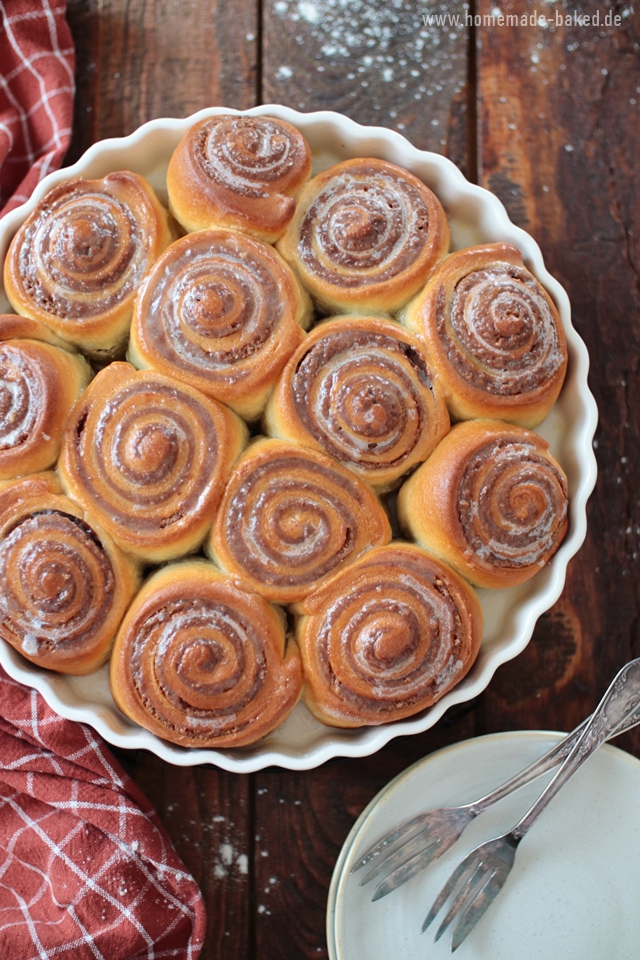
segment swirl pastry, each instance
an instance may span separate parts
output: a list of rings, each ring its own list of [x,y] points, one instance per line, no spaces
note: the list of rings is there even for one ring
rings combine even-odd
[[[42,474],[5,484],[0,490],[0,581],[4,585],[0,595],[0,636],[34,664],[59,672],[77,675],[92,672],[108,658],[113,639],[127,607],[139,584],[138,567],[121,553],[106,533],[73,502],[59,493],[59,487],[54,474]]]
[[[179,143],[170,160],[167,176],[170,209],[185,230],[191,232],[215,225],[239,230],[266,242],[275,242],[290,221],[295,209],[295,197],[309,176],[311,168],[311,153],[307,141],[299,131],[286,122],[268,117],[221,115],[202,120],[193,126]]]
[[[457,419],[498,418],[530,428],[541,422],[551,409],[562,387],[567,367],[567,348],[561,322],[553,301],[533,275],[525,268],[520,252],[509,244],[498,243],[462,250],[449,256],[433,274],[422,293],[408,306],[402,320],[423,339],[431,362],[443,386],[451,414]]]
[[[273,249],[247,236],[218,229],[210,229],[189,235],[173,243],[156,262],[135,304],[128,358],[137,367],[150,367],[173,376],[228,405],[247,420],[256,419],[263,410],[267,397],[284,365],[302,339],[311,319],[311,303],[288,266]]]
[[[213,559],[227,572],[240,575],[254,591],[275,602],[295,602],[308,594],[341,565],[351,562],[372,546],[388,542],[391,535],[389,522],[382,505],[367,486],[329,457],[298,445],[262,438],[252,444],[232,472],[214,522],[207,548]]]
[[[378,724],[409,717],[432,705],[466,675],[478,653],[482,632],[482,611],[474,591],[446,565],[417,546],[396,542],[375,549],[338,574],[301,604],[297,633],[305,676],[305,699],[312,712],[323,722],[332,726],[349,727]]]
[[[412,467],[425,460],[449,427],[449,418],[443,398],[431,375],[421,342],[394,321],[351,316],[331,319],[320,324],[309,333],[285,368],[267,406],[265,421],[268,433],[323,450],[356,472],[372,486],[381,491],[391,487]]]
[[[560,545],[568,526],[568,497],[566,476],[549,451],[547,442],[531,431],[496,421],[469,421],[455,426],[424,465],[410,477],[398,494],[399,519],[417,541],[437,553],[474,584],[483,587],[505,587],[525,582],[543,567]]]
[[[143,586],[127,614],[117,638],[111,660],[111,688],[116,703],[125,714],[155,735],[187,747],[235,747],[254,743],[282,722],[299,699],[303,679],[299,654],[294,643],[285,644],[284,618],[276,609],[241,584],[224,576],[205,560],[170,564],[153,575]]]
[[[0,480],[37,472],[53,465],[58,456],[64,427],[73,405],[91,377],[90,367],[83,358],[53,344],[62,342],[41,325],[32,319],[0,314]]]
[[[4,265],[4,285],[9,300],[17,312],[42,322],[66,340],[97,356],[112,355],[120,349],[127,338],[135,293],[152,263],[172,239],[166,214],[147,181],[134,173],[121,171],[109,174],[100,180],[73,179],[59,184],[47,194],[19,229],[12,242]]]
[[[205,538],[224,483],[246,440],[246,427],[230,410],[187,386],[151,371],[137,372],[127,363],[113,362],[98,374],[81,398],[66,429],[58,469],[67,494],[90,510],[123,550],[144,561],[159,562],[188,553],[198,547]]]
[[[294,217],[278,245],[278,249],[291,264],[320,306],[330,312],[378,313],[395,311],[408,301],[424,284],[433,267],[449,250],[449,229],[445,213],[438,199],[424,183],[407,171],[385,161],[374,159],[355,159],[342,162],[313,178],[302,191]]]

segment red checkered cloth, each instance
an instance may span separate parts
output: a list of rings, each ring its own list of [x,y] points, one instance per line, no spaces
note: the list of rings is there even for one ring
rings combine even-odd
[[[14,681],[0,668],[0,877],[0,959],[5,960],[105,960],[195,960],[201,952],[206,916],[202,896],[193,878],[187,873],[151,806],[94,733],[86,725],[62,719],[49,708],[39,694]]]
[[[0,0],[0,216],[27,200],[39,180],[61,164],[70,142],[73,112],[75,58],[71,32],[65,20],[66,3],[55,0]]]

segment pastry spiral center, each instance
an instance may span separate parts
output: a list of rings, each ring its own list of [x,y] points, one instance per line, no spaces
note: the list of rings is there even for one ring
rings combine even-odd
[[[527,392],[542,386],[560,367],[564,361],[554,316],[544,295],[536,280],[526,269],[507,263],[499,262],[481,270],[473,271],[458,281],[451,296],[447,320],[446,296],[442,289],[437,299],[436,319],[439,335],[446,345],[449,358],[465,381],[486,391],[509,396]]]
[[[567,494],[565,481],[554,464],[536,452],[531,444],[500,441],[486,444],[469,462],[461,479],[458,492],[458,511],[463,534],[472,551],[481,559],[498,566],[510,567],[533,564],[556,547],[563,532],[567,509]]]
[[[173,471],[179,454],[180,438],[164,423],[151,423],[138,427],[135,423],[122,446],[121,457],[122,466],[130,476],[139,478],[143,481],[150,482],[164,478]]]
[[[40,563],[36,562],[32,578],[33,586],[32,595],[34,603],[42,610],[48,610],[59,609],[65,606],[73,596],[74,590],[73,570],[69,568],[68,558],[60,557],[55,560],[47,558]]]
[[[327,468],[311,462],[305,464],[292,458],[283,458],[255,471],[242,485],[229,505],[226,534],[233,553],[242,565],[266,583],[302,583],[316,579],[338,565],[353,549],[358,521],[349,485]]]
[[[74,260],[80,260],[93,261],[98,257],[105,246],[105,242],[109,236],[106,230],[88,219],[80,217],[66,224],[61,231],[60,244],[63,252]]]
[[[354,642],[354,647],[359,658],[365,660],[371,666],[377,665],[383,670],[410,657],[416,646],[418,626],[410,611],[391,603],[389,609],[377,609],[374,614],[367,617],[357,633]]]
[[[370,250],[378,245],[386,230],[386,221],[384,215],[378,210],[366,208],[362,206],[350,205],[338,210],[334,218],[333,227],[334,236],[340,236],[344,249],[353,253]]]
[[[37,219],[27,227],[25,241],[20,248],[19,258],[20,274],[31,296],[42,310],[73,321],[96,315],[117,304],[132,293],[146,268],[147,248],[131,210],[117,198],[79,186],[44,205]]]
[[[210,283],[200,281],[188,289],[184,297],[182,305],[183,315],[192,329],[201,335],[209,337],[222,337],[231,335],[237,331],[242,321],[242,311],[237,297],[233,295],[235,291],[213,279]]]
[[[422,254],[429,239],[429,210],[414,184],[380,171],[371,172],[364,164],[361,169],[340,175],[329,181],[306,211],[300,226],[300,253],[308,269],[318,278],[343,287],[352,287],[384,282],[409,268]]]
[[[111,561],[89,527],[76,517],[52,510],[37,513],[22,520],[0,543],[0,579],[6,586],[0,594],[0,625],[18,638],[27,653],[36,655],[41,645],[57,647],[87,644],[93,635],[98,633],[109,614],[115,590],[115,577]]]
[[[426,369],[406,346],[388,335],[364,334],[348,331],[333,333],[312,345],[299,363],[292,380],[292,390],[297,411],[305,427],[322,445],[325,450],[340,461],[377,469],[401,463],[408,458],[419,441],[428,418],[422,393],[423,381],[427,378]]]
[[[211,378],[211,386],[246,377],[251,367],[243,363],[267,343],[286,311],[281,270],[272,260],[273,254],[256,243],[243,243],[229,237],[212,239],[205,233],[178,242],[174,247],[174,255],[166,257],[163,267],[152,274],[148,291],[149,300],[143,321],[144,333],[153,352],[185,373]]]
[[[284,177],[293,164],[292,144],[282,127],[265,118],[214,118],[200,130],[197,148],[197,155],[206,174],[212,179],[236,193],[251,197],[263,197],[268,195],[268,186]]]
[[[172,601],[153,611],[138,625],[136,646],[132,652],[132,668],[134,680],[142,700],[149,703],[152,713],[170,723],[173,710],[179,710],[181,722],[202,732],[219,717],[232,716],[253,700],[265,681],[266,671],[265,657],[258,629],[227,605],[201,598],[182,601]]]

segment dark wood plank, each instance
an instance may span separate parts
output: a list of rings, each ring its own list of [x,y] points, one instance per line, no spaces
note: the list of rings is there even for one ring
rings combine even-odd
[[[622,15],[623,5],[599,7],[619,16],[619,26],[555,25],[555,8],[547,8],[552,22],[546,26],[478,26],[478,87],[480,107],[479,167],[482,183],[499,195],[513,218],[539,241],[549,270],[565,285],[572,303],[574,324],[587,343],[592,360],[590,382],[601,413],[597,438],[598,484],[589,506],[587,541],[570,566],[567,585],[559,604],[540,621],[532,643],[521,657],[499,670],[486,697],[486,722],[489,729],[516,727],[567,728],[592,708],[618,667],[640,651],[637,578],[640,526],[638,445],[640,429],[639,369],[640,365],[640,241],[634,227],[640,218],[640,199],[636,171],[640,75],[638,17]],[[534,13],[535,3],[508,5],[509,12]],[[484,0],[477,4],[477,15],[489,16],[496,5]],[[640,755],[640,735],[628,735],[624,743]],[[599,8],[595,1],[581,5],[582,14],[593,16]]]
[[[275,957],[294,957],[299,960],[327,960],[325,925],[328,890],[335,864],[348,833],[365,806],[390,780],[418,760],[443,746],[475,736],[477,702],[452,711],[434,729],[413,737],[396,739],[372,757],[332,761],[315,770],[298,773],[271,769],[256,775],[255,821],[256,825],[255,874],[256,934],[256,960],[271,960]]]
[[[131,752],[119,750],[116,756],[153,804],[179,855],[200,886],[207,908],[207,932],[200,960],[241,960],[252,956],[252,861],[253,855],[252,786],[250,777],[230,774],[211,767],[175,767],[146,752]]]
[[[186,116],[204,107],[216,105],[245,109],[257,103],[258,0],[237,0],[233,3],[195,1],[187,8],[170,0],[114,0],[70,1],[68,16],[77,52],[77,89],[73,140],[68,159],[73,161],[93,142],[106,137],[127,135],[142,123],[160,116]]]
[[[365,125],[380,125],[400,131],[418,147],[448,154],[456,163],[465,166],[467,147],[467,74],[468,30],[451,30],[424,22],[424,17],[441,11],[442,4],[415,0],[396,5],[360,0],[349,4],[335,0],[266,0],[264,7],[262,91],[263,101],[281,103],[306,112],[325,109],[339,111]]]

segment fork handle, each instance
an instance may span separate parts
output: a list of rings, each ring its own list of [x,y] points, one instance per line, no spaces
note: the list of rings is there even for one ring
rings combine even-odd
[[[549,751],[499,786],[480,798],[468,805],[471,812],[475,816],[483,812],[491,806],[561,763],[571,752],[578,741],[590,718],[587,718],[570,733],[552,747]],[[640,711],[626,716],[616,728],[607,736],[607,740],[612,739],[640,723]]]
[[[538,799],[510,833],[517,843],[532,826],[548,804],[567,781],[596,749],[609,738],[640,722],[640,659],[635,659],[626,664],[614,679],[595,711],[586,723],[559,770]]]

